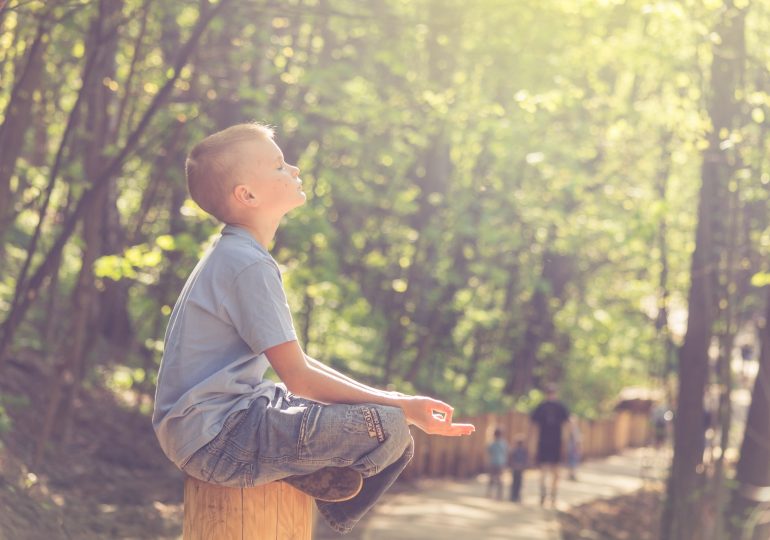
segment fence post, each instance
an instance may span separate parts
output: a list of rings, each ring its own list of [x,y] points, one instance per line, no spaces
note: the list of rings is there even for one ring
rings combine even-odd
[[[649,429],[650,423],[648,414],[644,413],[636,412],[632,414],[631,440],[631,444],[636,447],[642,446],[648,443],[650,434]]]
[[[312,530],[312,498],[283,482],[274,482],[250,488],[229,488],[203,482],[188,476],[185,481],[183,540],[311,540]]]
[[[621,451],[630,446],[631,432],[631,413],[624,410],[615,414],[614,419],[614,430],[613,451],[616,452]]]

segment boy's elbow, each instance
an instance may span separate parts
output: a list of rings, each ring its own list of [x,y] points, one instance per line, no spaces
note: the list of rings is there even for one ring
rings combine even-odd
[[[265,353],[271,365],[274,369],[281,380],[286,386],[289,391],[294,394],[307,397],[307,392],[312,383],[313,376],[312,369],[309,365],[301,349],[296,341],[290,341],[266,350]]]
[[[317,372],[310,366],[303,362],[301,362],[289,368],[278,374],[290,393],[310,399],[317,399],[319,397],[315,395],[314,389],[318,387],[316,383],[316,378]]]
[[[282,378],[282,381],[286,387],[289,392],[296,395],[304,397],[308,397],[309,387],[306,380],[301,377],[292,376],[290,377]]]

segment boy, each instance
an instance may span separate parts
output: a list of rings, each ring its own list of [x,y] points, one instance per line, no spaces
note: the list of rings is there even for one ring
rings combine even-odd
[[[306,201],[297,167],[286,164],[270,128],[257,124],[239,124],[206,138],[192,150],[185,165],[190,194],[200,207],[226,224],[221,236],[196,266],[185,285],[171,315],[157,385],[153,425],[165,454],[188,475],[216,484],[243,487],[282,479],[315,497],[321,515],[332,528],[343,534],[349,531],[396,479],[413,455],[413,442],[407,425],[414,424],[427,433],[453,436],[471,434],[473,425],[452,423],[452,407],[433,398],[382,391],[362,384],[305,355],[297,341],[278,266],[267,250],[284,215]],[[284,384],[262,379],[269,362]]]
[[[524,472],[529,466],[529,453],[524,440],[524,436],[518,435],[515,440],[515,445],[511,455],[510,463],[512,471],[512,475],[513,479],[511,489],[511,500],[514,502],[521,502],[521,489],[523,482],[523,476]]]
[[[582,435],[581,434],[578,420],[574,415],[569,418],[569,427],[567,447],[567,462],[569,473],[569,479],[572,481],[577,481],[577,468],[580,462],[581,444]]]
[[[487,496],[493,496],[498,499],[502,500],[503,496],[502,474],[507,462],[508,446],[503,437],[502,429],[496,428],[494,432],[494,441],[488,445],[487,449],[489,460],[489,480],[487,492]]]

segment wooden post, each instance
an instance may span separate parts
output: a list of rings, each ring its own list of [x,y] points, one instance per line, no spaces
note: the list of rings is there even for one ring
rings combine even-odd
[[[631,432],[631,413],[624,410],[616,414],[614,418],[615,422],[614,423],[613,452],[619,452],[630,446]]]
[[[183,540],[311,540],[312,528],[312,498],[283,482],[275,482],[250,488],[229,488],[203,482],[188,476],[185,481]]]

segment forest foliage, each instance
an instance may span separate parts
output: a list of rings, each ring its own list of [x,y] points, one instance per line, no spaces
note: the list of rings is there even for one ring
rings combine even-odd
[[[583,416],[608,410],[622,387],[659,385],[676,367],[670,348],[683,340],[702,161],[710,130],[711,60],[719,35],[713,30],[724,9],[747,9],[746,52],[736,97],[738,122],[719,137],[732,156],[726,216],[737,216],[728,243],[736,249],[729,264],[747,285],[724,293],[739,325],[758,317],[770,232],[765,218],[770,177],[767,164],[769,2],[707,1],[540,0],[535,2],[432,0],[177,1],[49,1],[10,1],[0,12],[0,311],[5,312],[3,358],[31,349],[44,357],[44,370],[63,385],[60,400],[71,400],[79,385],[99,381],[152,396],[166,320],[187,274],[220,227],[187,197],[183,169],[186,152],[205,135],[238,122],[259,121],[274,125],[288,161],[300,166],[309,204],[289,215],[272,250],[283,270],[298,333],[308,353],[373,384],[439,395],[467,413],[527,405],[546,381],[560,381],[564,398]]]

